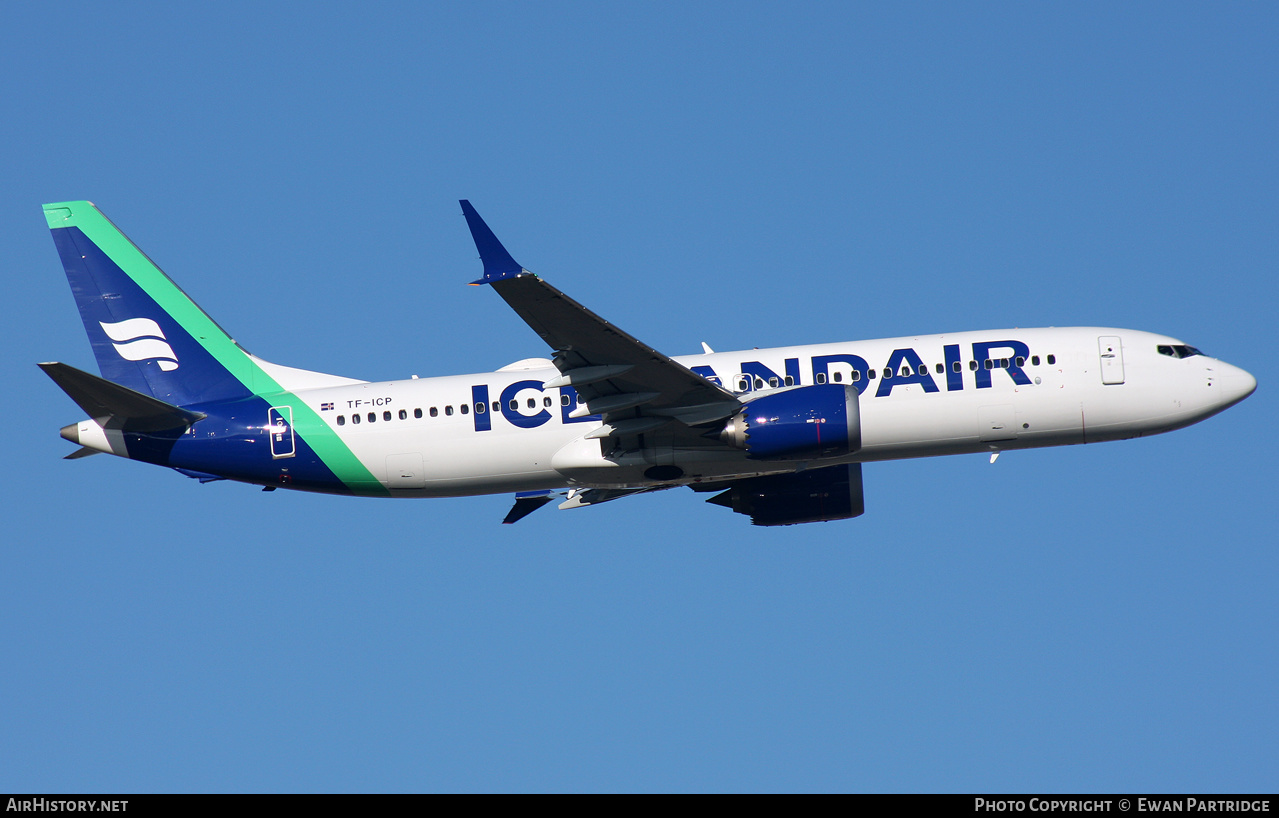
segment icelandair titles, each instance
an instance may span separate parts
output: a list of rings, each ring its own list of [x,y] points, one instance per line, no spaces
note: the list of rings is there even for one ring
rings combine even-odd
[[[872,368],[863,357],[849,353],[812,356],[810,363],[811,375],[806,383],[801,379],[799,358],[785,358],[782,374],[757,361],[742,362],[737,372],[746,382],[740,392],[781,385],[807,385],[830,382],[832,365],[843,364],[856,372],[851,384],[864,394],[879,376],[873,397],[888,397],[894,388],[917,385],[926,393],[942,392],[941,381],[946,392],[964,391],[964,371],[972,372],[976,389],[992,388],[996,371],[1004,371],[1016,386],[1032,386],[1033,382],[1023,369],[1030,356],[1029,345],[1017,340],[973,342],[970,363],[966,370],[958,343],[943,346],[944,373],[937,373],[936,380],[921,356],[912,348],[894,349],[882,371]],[[493,406],[507,421],[520,428],[536,428],[550,421],[553,413],[543,401],[518,400],[517,395],[528,389],[542,394],[547,391],[542,381],[522,380],[506,386]],[[577,405],[576,391],[569,387],[559,388],[561,422],[565,424],[598,421],[600,416],[569,417]],[[490,387],[483,384],[472,386],[472,401],[477,407],[490,405]],[[724,385],[724,378],[709,365],[692,366],[692,371],[719,385]],[[475,431],[489,431],[492,427],[492,413],[477,410],[473,415]],[[352,408],[362,405],[360,401],[349,402]],[[371,405],[385,398],[362,402]]]

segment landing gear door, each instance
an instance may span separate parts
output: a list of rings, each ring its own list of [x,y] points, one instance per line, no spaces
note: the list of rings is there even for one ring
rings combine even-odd
[[[1102,383],[1110,385],[1124,383],[1124,370],[1121,339],[1116,336],[1101,336],[1099,340],[1099,348]]]
[[[278,406],[269,408],[268,431],[270,438],[271,451],[273,459],[289,458],[295,456],[295,444],[292,420],[292,406]]]

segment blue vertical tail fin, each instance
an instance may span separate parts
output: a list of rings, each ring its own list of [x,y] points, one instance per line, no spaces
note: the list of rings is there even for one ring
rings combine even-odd
[[[103,378],[176,406],[252,395],[260,368],[224,331],[89,201],[44,204],[45,215]]]

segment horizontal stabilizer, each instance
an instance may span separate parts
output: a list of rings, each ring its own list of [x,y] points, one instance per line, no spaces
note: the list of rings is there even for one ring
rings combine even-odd
[[[183,475],[193,479],[197,479],[202,484],[219,481],[226,480],[227,478],[207,473],[181,468],[174,468],[174,470]]]
[[[67,460],[80,459],[95,454],[102,453],[98,450],[83,445],[80,449],[62,458]]]
[[[517,493],[515,503],[502,522],[502,524],[513,524],[542,507],[556,498],[557,494],[549,490],[526,492]]]
[[[97,419],[116,418],[123,421],[122,430],[145,432],[187,427],[206,416],[201,413],[188,411],[62,363],[53,362],[37,364],[89,417]]]

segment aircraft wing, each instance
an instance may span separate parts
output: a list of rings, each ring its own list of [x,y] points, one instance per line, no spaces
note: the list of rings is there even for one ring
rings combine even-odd
[[[736,396],[616,327],[516,263],[467,200],[460,203],[484,265],[484,276],[473,284],[489,284],[553,350],[553,362],[562,375],[546,384],[548,388],[572,386],[578,394],[577,416],[601,415],[605,425],[589,437],[618,437],[639,434],[675,423],[688,427],[711,423],[732,416],[742,405]]]

